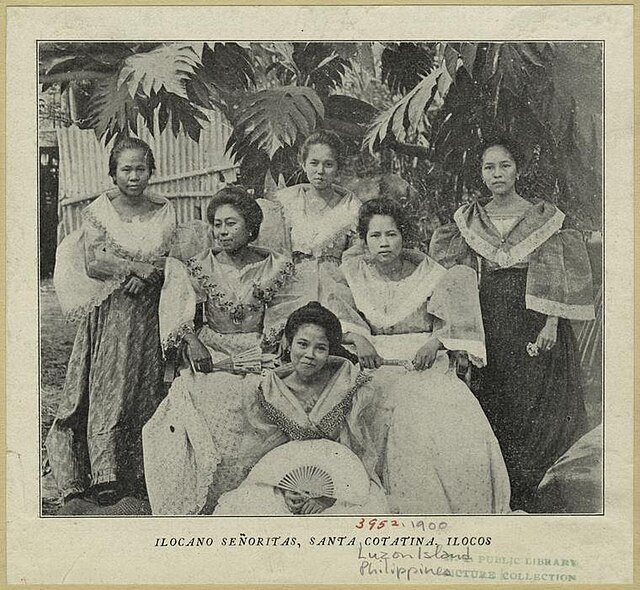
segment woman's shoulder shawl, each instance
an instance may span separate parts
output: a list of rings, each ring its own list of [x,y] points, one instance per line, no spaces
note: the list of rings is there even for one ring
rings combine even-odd
[[[266,305],[270,305],[274,298],[293,276],[295,272],[295,268],[290,256],[264,248],[252,247],[257,251],[263,254],[265,257],[260,266],[260,271],[256,277],[254,284],[254,297]]]
[[[286,212],[294,211],[302,207],[304,202],[302,198],[304,193],[311,186],[307,183],[299,184],[279,190],[274,196],[274,201],[280,204]],[[334,192],[341,197],[340,201],[335,205],[335,209],[341,210],[345,212],[351,217],[356,218],[360,208],[361,202],[352,191],[338,185],[332,185]]]
[[[83,222],[87,222],[100,229],[108,223],[109,217],[109,207],[113,207],[110,202],[116,195],[111,192],[105,192],[90,202],[87,206],[82,209],[81,214]]]
[[[280,191],[276,194],[275,199],[282,207],[282,213],[286,226],[290,231],[291,249],[297,251],[317,257],[322,255],[327,250],[339,244],[341,239],[352,236],[355,232],[360,207],[361,203],[353,193],[334,185],[334,189],[341,198],[333,207],[326,210],[319,218],[307,214],[305,210],[305,203],[304,194],[309,185],[297,185]]]
[[[100,232],[106,236],[107,243],[113,250],[116,255],[141,261],[149,262],[168,253],[175,237],[176,227],[176,213],[170,202],[165,197],[155,196],[149,197],[154,203],[163,205],[150,216],[143,219],[139,224],[133,225],[122,220],[111,202],[114,197],[113,192],[105,192],[82,210],[83,226],[90,230]]]
[[[289,364],[270,373],[263,379],[258,392],[258,400],[269,419],[285,432],[291,440],[301,440],[317,438],[330,438],[335,430],[344,420],[351,407],[353,398],[359,389],[371,380],[371,376],[359,371],[346,359],[331,356],[328,362],[335,366],[335,373],[318,400],[312,411],[307,415],[295,396],[281,380],[293,371]]]
[[[412,314],[429,300],[446,271],[439,263],[423,253],[416,250],[404,249],[401,257],[415,265],[413,272],[403,280],[390,282],[384,280],[375,269],[368,255],[347,258],[341,266],[341,271],[348,286],[358,312],[366,318],[368,322],[378,328],[394,326]]]
[[[338,185],[333,185],[333,189],[338,195],[343,197],[339,204],[343,206],[354,215],[357,216],[361,207],[362,203],[353,192],[349,190]]]
[[[262,248],[251,246],[254,250],[264,255],[264,259],[253,265],[246,279],[251,281],[253,285],[252,297],[262,305],[268,306],[286,283],[290,280],[294,273],[294,264],[288,256]],[[214,277],[219,267],[212,250],[208,249],[203,251],[186,261],[187,270],[198,287],[216,298],[228,296],[216,282]]]
[[[117,191],[110,190],[103,193],[82,209],[81,213],[83,220],[93,224],[100,229],[107,227],[114,219],[114,210],[111,201],[118,195]],[[161,206],[154,213],[165,213],[172,219],[175,225],[175,211],[170,201],[166,198],[160,195],[148,193],[144,196],[155,205]]]
[[[562,230],[565,216],[555,205],[542,201],[532,205],[504,239],[491,222],[485,210],[477,202],[459,208],[454,217],[458,229],[466,244],[479,255],[503,268],[507,268],[528,259],[526,298],[527,308],[548,315],[577,320],[589,320],[594,318],[591,266],[585,244],[579,232],[572,230]]]
[[[534,251],[561,229],[564,222],[565,214],[552,204],[544,201],[532,205],[504,238],[493,224],[484,208],[477,201],[460,207],[454,214],[454,221],[462,237],[470,248],[482,257],[504,268],[510,267],[522,262]]]
[[[351,275],[370,262],[370,255],[366,247],[363,242],[360,240],[346,251],[341,264],[340,268],[344,276]],[[427,265],[431,269],[442,266],[437,261],[419,250],[406,248],[402,250],[401,255],[403,259],[408,261],[418,267]]]
[[[450,223],[439,227],[435,230],[432,236],[429,247],[429,256],[446,268],[449,268],[456,265],[465,265],[477,270],[477,265],[476,256],[463,237],[455,223]]]
[[[284,188],[277,191],[274,196],[274,201],[283,203],[298,197],[311,186],[309,183],[300,183],[295,185]],[[344,198],[346,197],[349,201],[353,199],[359,201],[353,192],[346,188],[333,183],[332,187],[335,193]]]
[[[546,315],[562,317],[573,320],[591,320],[595,318],[591,262],[582,235],[577,230],[563,230],[555,234],[530,256],[527,276],[526,297],[526,307]]]

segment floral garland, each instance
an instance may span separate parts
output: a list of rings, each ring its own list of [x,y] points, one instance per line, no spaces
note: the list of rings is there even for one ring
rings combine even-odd
[[[295,266],[292,261],[287,261],[283,266],[283,267],[271,281],[264,287],[257,283],[254,284],[253,293],[254,297],[266,304],[270,303],[280,290],[289,280],[295,273]]]
[[[262,311],[294,273],[294,264],[288,261],[274,278],[264,287],[254,282],[252,295],[256,302],[243,302],[235,303],[229,299],[226,293],[219,288],[217,284],[212,281],[210,276],[203,272],[202,266],[194,257],[187,261],[186,266],[191,274],[214,302],[218,309],[230,315],[233,322],[237,324],[242,323],[248,313]]]
[[[181,343],[185,336],[190,333],[194,333],[193,322],[188,322],[175,329],[177,330],[172,331],[162,343],[162,348],[164,352],[165,352],[171,348],[177,348]]]

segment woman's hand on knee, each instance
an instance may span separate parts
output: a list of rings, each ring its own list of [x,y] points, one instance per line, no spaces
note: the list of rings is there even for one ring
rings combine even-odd
[[[436,337],[431,337],[417,352],[414,358],[413,365],[416,370],[423,370],[431,368],[436,359],[437,353],[442,347],[441,343]]]

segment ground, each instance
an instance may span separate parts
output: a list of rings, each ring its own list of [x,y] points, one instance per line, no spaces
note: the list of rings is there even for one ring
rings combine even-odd
[[[40,291],[40,307],[41,318],[40,327],[41,361],[41,387],[40,391],[41,409],[41,441],[44,446],[44,440],[53,420],[63,386],[66,372],[66,368],[71,352],[76,330],[75,325],[65,320],[57,300],[53,286],[53,282],[49,279],[41,282]],[[46,473],[42,483],[43,513],[50,513],[57,508],[57,489],[46,464],[46,453],[43,453],[43,472]]]

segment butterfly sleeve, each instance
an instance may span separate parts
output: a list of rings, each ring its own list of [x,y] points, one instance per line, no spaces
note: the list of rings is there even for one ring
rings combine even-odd
[[[186,334],[194,332],[194,319],[197,301],[200,297],[195,288],[185,265],[175,258],[168,257],[165,268],[165,280],[162,288],[159,307],[159,321],[160,333],[163,351],[178,346]]]

